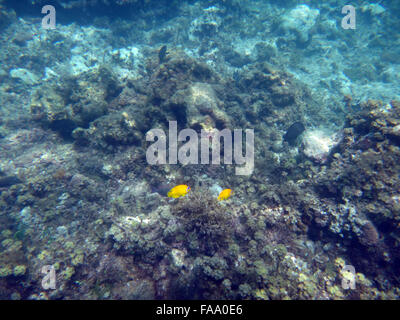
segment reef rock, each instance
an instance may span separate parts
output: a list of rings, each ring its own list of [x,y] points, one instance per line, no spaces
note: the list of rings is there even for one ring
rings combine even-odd
[[[28,70],[23,68],[19,68],[17,69],[13,69],[10,71],[10,75],[12,78],[21,80],[24,84],[30,85],[34,85],[38,83],[39,80],[38,77]]]
[[[314,26],[319,15],[319,9],[311,9],[306,5],[299,5],[290,11],[287,15],[283,16],[282,27],[285,31],[289,31],[289,30],[293,31],[297,33],[297,37],[300,42],[304,42],[308,41],[311,29]]]
[[[341,139],[341,135],[338,133],[330,133],[326,130],[322,129],[313,129],[305,131],[303,139],[303,153],[308,157],[317,162],[322,163],[326,162],[328,156],[333,148],[338,145]]]

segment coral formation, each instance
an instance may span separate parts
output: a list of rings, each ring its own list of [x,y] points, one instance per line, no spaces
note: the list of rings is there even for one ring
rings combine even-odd
[[[61,15],[55,30],[42,30],[36,20],[24,15],[17,20],[10,1],[0,5],[0,113],[0,299],[398,299],[400,292],[398,270],[400,258],[400,105],[398,94],[398,49],[394,46],[388,50],[387,39],[398,37],[398,30],[375,34],[363,27],[357,36],[338,30],[332,2],[297,5],[296,1],[273,2],[265,1],[55,1],[67,15]],[[169,121],[177,121],[178,129],[190,128],[211,133],[217,129],[255,129],[254,172],[251,176],[236,176],[233,165],[178,164],[150,165],[146,159],[146,133],[153,128],[167,130]],[[364,4],[360,12],[360,26],[366,26],[369,21],[399,24],[382,4]],[[57,289],[46,290],[41,287],[41,267],[54,266],[57,278]],[[64,22],[71,13],[93,8],[84,24]],[[191,186],[191,191],[183,197],[169,198],[166,192],[176,185]],[[118,14],[108,18],[100,15],[102,8],[119,8]],[[341,284],[355,276],[356,289],[347,290]],[[222,189],[234,191],[226,201],[217,201]],[[353,265],[355,275],[345,269]],[[121,12],[133,15],[125,19]]]

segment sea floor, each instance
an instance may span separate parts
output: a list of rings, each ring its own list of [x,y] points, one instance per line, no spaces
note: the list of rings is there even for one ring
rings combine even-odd
[[[399,6],[394,0],[383,3],[357,2],[357,29],[342,29],[342,5],[335,1],[305,1],[267,1],[117,1],[108,5],[100,1],[55,1],[57,20],[55,29],[43,29],[40,0],[36,5],[14,5],[9,1],[0,2],[0,299],[399,299],[400,225],[400,79]],[[174,164],[169,139],[166,164],[156,165],[149,163],[150,129],[162,129],[168,138],[172,123],[177,123],[177,130],[192,129],[195,134],[242,130],[254,130],[254,164],[247,175],[236,174],[243,163],[222,161],[230,149],[224,149],[220,163],[183,164],[180,157]],[[167,197],[167,192],[177,185],[189,185],[190,191],[178,198]],[[54,288],[43,285],[44,269],[56,277]],[[224,188],[233,190],[229,197],[220,202],[217,197]],[[240,145],[244,155],[251,155],[249,142]]]

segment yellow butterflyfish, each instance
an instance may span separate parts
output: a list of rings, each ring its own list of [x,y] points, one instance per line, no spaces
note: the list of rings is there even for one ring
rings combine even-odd
[[[224,200],[228,199],[231,195],[232,191],[231,189],[225,189],[223,190],[222,190],[218,197],[218,201]]]
[[[173,198],[177,198],[185,196],[190,190],[190,187],[186,185],[178,185],[173,188],[168,192],[167,196]]]

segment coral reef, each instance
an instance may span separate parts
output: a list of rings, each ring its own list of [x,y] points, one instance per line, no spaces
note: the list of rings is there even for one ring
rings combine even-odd
[[[364,27],[370,21],[398,25],[391,12],[382,4],[363,4],[359,14],[360,33],[356,36],[338,29],[332,2],[297,5],[296,1],[98,1],[57,1],[64,13],[94,8],[85,24],[66,24],[62,14],[55,30],[46,31],[28,15],[17,20],[10,1],[0,3],[0,151],[0,299],[399,299],[400,225],[400,103],[396,91],[398,84],[398,48],[388,48],[387,39],[399,37],[397,30],[376,34]],[[254,172],[251,176],[236,176],[233,165],[151,164],[146,161],[146,132],[155,128],[166,130],[171,120],[177,121],[179,130],[185,128],[212,133],[216,129],[255,129]],[[54,266],[57,282],[56,290],[41,288],[42,266]],[[165,192],[180,184],[191,186],[191,192],[181,198],[169,199]],[[114,14],[110,19],[100,15],[102,8],[112,6],[133,15],[128,20]],[[356,289],[345,289],[341,282],[352,278],[345,266],[355,267]],[[234,190],[229,200],[217,201],[218,192],[227,188]],[[43,5],[43,1],[28,1],[30,5]]]

